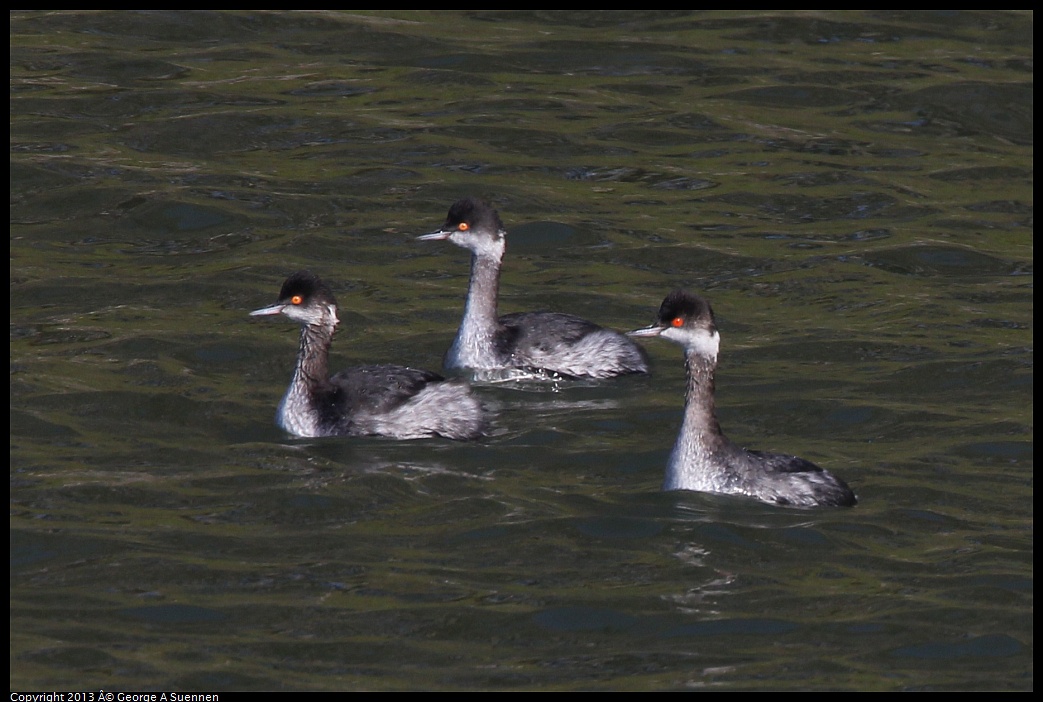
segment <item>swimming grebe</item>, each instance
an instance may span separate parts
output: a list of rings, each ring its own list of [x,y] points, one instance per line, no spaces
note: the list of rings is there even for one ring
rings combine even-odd
[[[251,316],[283,314],[301,325],[300,347],[291,383],[277,410],[277,424],[291,434],[304,437],[375,435],[406,439],[440,436],[451,439],[474,439],[483,435],[487,425],[485,410],[466,384],[458,381],[447,381],[436,373],[394,365],[374,365],[353,367],[330,377],[328,373],[329,350],[338,320],[336,301],[330,289],[315,275],[308,271],[299,271],[284,281],[277,304],[250,312]]]
[[[687,375],[687,388],[683,421],[669,461],[663,490],[687,490],[744,495],[778,505],[809,506],[854,506],[858,499],[844,482],[816,465],[799,457],[745,450],[732,442],[723,434],[715,414],[714,378],[719,347],[719,336],[711,307],[705,299],[682,290],[669,293],[659,310],[657,323],[650,327],[629,332],[629,336],[660,336],[683,346]]]
[[[580,378],[608,378],[621,375],[649,372],[648,358],[643,349],[620,333],[605,329],[591,322],[569,314],[546,312],[515,313],[497,317],[498,286],[502,259],[505,251],[506,232],[495,209],[479,199],[465,198],[453,204],[440,230],[419,237],[419,240],[447,240],[472,252],[471,277],[461,326],[444,360],[446,368],[475,370],[522,369],[535,373]]]

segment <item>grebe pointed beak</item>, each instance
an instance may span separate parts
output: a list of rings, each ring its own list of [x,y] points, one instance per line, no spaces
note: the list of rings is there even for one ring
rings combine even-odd
[[[286,305],[276,304],[265,308],[252,311],[248,314],[251,316],[261,316],[274,315],[282,313]]]
[[[416,237],[418,241],[426,241],[443,240],[448,239],[452,232],[444,230],[439,230]]]
[[[627,336],[636,337],[649,337],[658,336],[667,328],[660,325],[652,325],[652,326],[631,331],[625,333]]]

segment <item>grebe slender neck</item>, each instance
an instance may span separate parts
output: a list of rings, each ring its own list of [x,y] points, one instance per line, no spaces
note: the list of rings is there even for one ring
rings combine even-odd
[[[685,351],[686,391],[682,424],[672,452],[663,486],[664,490],[683,489],[683,485],[693,485],[701,482],[698,476],[687,475],[695,466],[705,470],[705,465],[710,457],[727,445],[728,441],[721,429],[715,410],[715,361],[695,352]]]
[[[319,414],[315,409],[315,398],[320,397],[329,384],[329,352],[339,319],[337,305],[332,292],[318,277],[304,270],[289,277],[281,289],[278,302],[274,305],[251,312],[251,316],[265,316],[283,314],[301,325],[298,354],[290,384],[280,403],[277,415],[278,424],[289,433],[301,436],[317,436],[322,434]]]
[[[501,228],[498,237],[472,249],[470,279],[463,317],[459,331],[449,352],[455,358],[455,365],[470,367],[481,367],[489,364],[486,360],[494,355],[495,338],[500,328],[498,317],[498,293],[502,259],[505,248],[505,239]]]
[[[311,401],[328,381],[329,375],[329,352],[337,322],[335,310],[330,310],[334,313],[319,323],[309,323],[301,325],[299,349],[291,382],[280,404],[280,413],[283,419],[283,428],[293,434],[306,435],[317,433],[318,429],[313,412],[295,410],[309,407]]]
[[[471,273],[462,321],[452,345],[446,355],[445,366],[453,368],[493,369],[504,365],[495,340],[502,330],[498,316],[498,300],[500,273],[506,246],[506,232],[497,212],[484,202],[471,198],[465,198],[453,204],[442,227],[437,231],[418,237],[421,241],[446,240],[471,251]]]

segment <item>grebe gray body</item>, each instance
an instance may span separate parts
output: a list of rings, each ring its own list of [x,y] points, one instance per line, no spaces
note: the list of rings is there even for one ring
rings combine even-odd
[[[300,346],[293,377],[277,411],[277,424],[292,435],[308,437],[375,435],[406,439],[440,436],[451,439],[474,439],[482,436],[487,426],[486,410],[463,381],[448,381],[436,373],[394,365],[372,365],[353,367],[330,377],[328,373],[329,350],[338,320],[336,301],[330,289],[315,275],[307,271],[299,271],[285,281],[276,304],[250,313],[253,317],[281,314],[301,324]]]
[[[608,378],[622,375],[649,372],[648,358],[644,350],[621,334],[570,314],[549,312],[532,312],[497,316],[498,287],[502,260],[506,246],[506,233],[495,209],[479,199],[465,198],[453,204],[440,230],[419,237],[420,240],[447,240],[472,252],[471,276],[462,323],[444,361],[446,368],[486,371],[501,369],[521,369],[539,374],[577,378]]]
[[[772,504],[802,506],[853,506],[858,499],[844,482],[811,462],[794,456],[746,450],[733,443],[723,434],[715,413],[715,374],[720,339],[710,304],[701,297],[679,290],[667,296],[661,306],[656,323],[647,328],[628,332],[632,336],[658,336],[679,344],[683,347],[687,374],[687,387],[682,425],[667,467],[663,490],[687,490],[746,495]]]

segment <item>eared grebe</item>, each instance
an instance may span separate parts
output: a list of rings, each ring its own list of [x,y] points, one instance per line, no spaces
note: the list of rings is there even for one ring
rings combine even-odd
[[[799,457],[745,450],[732,442],[723,434],[715,414],[714,377],[720,340],[711,307],[705,299],[681,290],[669,294],[662,303],[656,325],[628,333],[632,336],[660,336],[683,346],[687,375],[687,389],[682,427],[670,457],[663,490],[687,490],[745,495],[778,505],[811,506],[853,506],[857,500],[850,488],[841,480],[814,464]]]
[[[283,314],[301,324],[300,349],[291,383],[277,410],[277,424],[289,433],[304,437],[377,435],[403,439],[430,437],[436,435],[451,439],[475,439],[483,434],[487,423],[483,406],[463,382],[446,380],[438,374],[395,365],[375,365],[354,367],[330,377],[328,373],[329,350],[338,320],[336,301],[330,289],[315,275],[307,271],[299,271],[284,281],[277,304],[250,312],[251,316]]]
[[[621,375],[649,372],[648,358],[643,349],[620,333],[605,329],[591,322],[569,314],[546,312],[516,313],[497,317],[498,286],[502,259],[505,251],[506,232],[495,209],[481,200],[466,197],[453,204],[440,230],[419,237],[420,240],[447,240],[472,252],[471,278],[461,327],[445,357],[445,367],[452,369],[466,368],[482,371],[502,369],[520,369],[540,375],[563,376],[577,378],[608,378]]]

